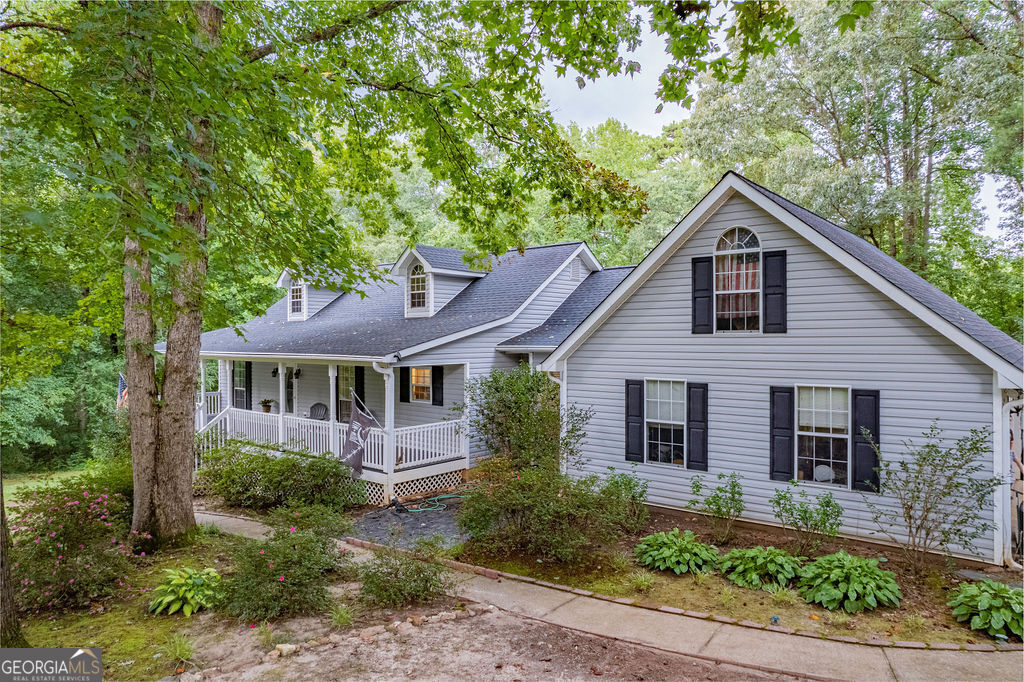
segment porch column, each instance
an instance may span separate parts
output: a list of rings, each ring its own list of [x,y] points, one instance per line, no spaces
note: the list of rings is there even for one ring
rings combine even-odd
[[[337,391],[337,382],[338,366],[332,363],[328,367],[330,403],[329,409],[330,421],[330,446],[332,454],[337,457],[340,453],[338,440],[337,417],[338,398]]]
[[[197,428],[202,428],[206,422],[205,395],[205,386],[206,382],[205,371],[205,361],[200,357],[199,362],[199,372],[200,376],[199,385],[199,389],[196,404],[196,414]]]
[[[385,439],[384,462],[386,480],[384,492],[385,502],[390,502],[394,493],[394,483],[393,478],[396,456],[396,443],[394,422],[395,404],[394,369],[389,367],[388,373],[384,374],[385,386],[385,406],[384,417]]]
[[[278,366],[279,392],[279,413],[278,417],[279,443],[285,443],[285,426],[284,415],[285,417],[284,407],[286,399],[286,368],[285,363],[279,361]]]

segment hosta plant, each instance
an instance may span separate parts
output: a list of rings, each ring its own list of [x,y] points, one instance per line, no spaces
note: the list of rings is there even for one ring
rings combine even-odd
[[[637,561],[643,566],[660,570],[672,571],[677,574],[702,572],[714,568],[718,559],[717,549],[711,545],[701,543],[690,529],[682,533],[676,528],[668,532],[659,532],[642,538],[635,550]]]
[[[719,570],[728,579],[739,586],[760,589],[765,589],[774,585],[788,586],[797,576],[799,569],[805,558],[793,556],[783,549],[760,546],[748,549],[735,549],[727,553],[719,563]]]
[[[993,636],[1015,636],[1019,639],[1024,638],[1022,631],[1022,621],[1024,621],[1024,592],[1019,588],[1012,588],[1002,583],[989,580],[961,585],[947,604],[953,607],[953,615],[961,622],[968,621],[971,629],[984,631]]]
[[[850,613],[854,613],[883,606],[898,606],[902,597],[894,573],[878,568],[878,560],[852,556],[843,551],[820,557],[802,568],[799,573],[798,591],[809,603],[817,603],[830,610],[842,609]]]
[[[200,609],[214,607],[221,597],[221,577],[213,568],[207,568],[202,571],[197,571],[191,568],[165,569],[166,579],[153,590],[154,597],[149,609],[156,614],[165,611],[169,615],[180,610],[187,618]]]

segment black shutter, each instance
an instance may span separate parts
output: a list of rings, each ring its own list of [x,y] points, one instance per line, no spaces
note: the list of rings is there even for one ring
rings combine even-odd
[[[410,396],[411,374],[409,367],[399,367],[399,402],[410,402]]]
[[[794,387],[771,387],[770,392],[770,479],[778,481],[788,481],[794,479],[795,440],[794,397]]]
[[[694,257],[691,262],[692,278],[691,286],[692,294],[691,325],[691,334],[713,334],[713,257]]]
[[[432,405],[439,406],[443,406],[443,392],[444,366],[431,366],[431,393]]]
[[[763,308],[763,332],[768,333],[785,333],[787,329],[787,271],[786,250],[766,252],[763,255],[763,281],[764,285]]]
[[[708,384],[688,383],[686,398],[687,428],[686,443],[687,450],[686,467],[690,469],[704,471],[708,471]]]
[[[627,380],[625,382],[625,457],[626,461],[642,462],[644,449],[644,389],[642,380]]]
[[[852,451],[852,487],[856,490],[872,492],[878,492],[879,480],[877,469],[879,465],[877,454],[870,442],[879,443],[879,424],[880,418],[879,391],[854,389],[851,396],[853,418]],[[861,428],[868,430],[869,438],[865,438]]]
[[[246,361],[244,366],[245,376],[245,410],[252,410],[252,379],[253,363],[250,361]]]
[[[354,366],[354,392],[360,403],[365,404],[365,366]]]

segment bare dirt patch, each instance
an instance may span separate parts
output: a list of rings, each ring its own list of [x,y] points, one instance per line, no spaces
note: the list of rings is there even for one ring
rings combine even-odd
[[[662,680],[698,679],[707,680],[769,680],[794,678],[660,652],[586,635],[489,609],[475,616],[405,628],[405,633],[386,631],[369,639],[359,638],[360,628],[338,633],[337,641],[303,647],[286,657],[265,660],[258,647],[250,645],[257,640],[246,633],[210,633],[221,656],[213,663],[208,635],[199,638],[196,652],[204,658],[204,665],[217,665],[217,671],[206,669],[201,678],[205,680],[417,679],[549,680],[557,679]],[[281,626],[291,629],[309,628],[304,637],[324,630],[324,624],[294,620]]]

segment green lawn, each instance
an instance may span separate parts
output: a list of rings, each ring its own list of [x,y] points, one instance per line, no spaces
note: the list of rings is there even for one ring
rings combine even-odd
[[[3,491],[5,502],[10,500],[16,493],[51,482],[69,478],[80,474],[82,470],[71,470],[69,471],[64,471],[28,474],[19,474],[9,477],[4,477],[2,480]]]

